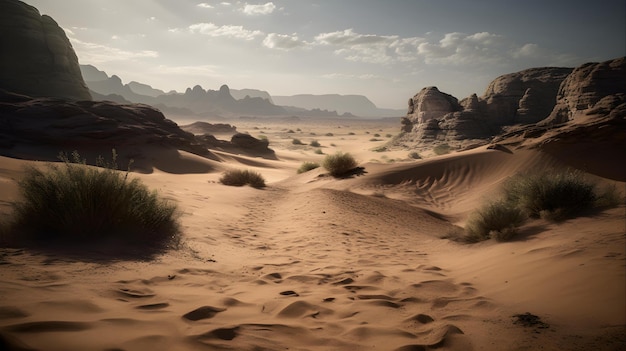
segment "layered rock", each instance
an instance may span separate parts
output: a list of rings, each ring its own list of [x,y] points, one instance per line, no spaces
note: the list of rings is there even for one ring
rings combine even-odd
[[[258,156],[269,159],[276,159],[274,150],[269,148],[269,141],[266,139],[258,139],[248,134],[242,133],[237,133],[232,136],[230,141],[221,140],[210,134],[197,135],[197,138],[206,148],[226,151],[230,153],[242,154],[256,157]]]
[[[424,88],[410,100],[407,115],[402,121],[402,131],[411,133],[419,140],[455,140],[488,138],[498,132],[502,126],[514,124],[531,124],[545,119],[553,109],[557,92],[561,83],[573,69],[570,68],[535,68],[501,76],[490,83],[484,94],[480,98],[475,94],[460,101],[448,94],[441,92],[435,87]]]
[[[589,63],[576,68],[563,82],[559,88],[554,109],[545,123],[554,124],[563,123],[587,114],[610,114],[612,110],[625,102],[626,86],[626,56],[601,63]]]
[[[51,97],[74,100],[91,100],[91,95],[82,78],[78,63],[78,59],[65,33],[51,17],[45,15],[41,15],[37,9],[20,1],[14,0],[2,0],[0,4],[0,54],[0,89],[36,97]]]
[[[29,157],[28,152],[32,151],[38,156],[49,153],[52,158],[61,151],[70,152],[77,149],[82,154],[84,150],[102,155],[110,154],[112,148],[121,153],[131,153],[146,147],[156,147],[183,150],[205,156],[211,156],[210,152],[196,140],[193,134],[184,131],[174,122],[165,118],[161,112],[149,106],[140,104],[119,104],[111,102],[89,101],[70,101],[48,98],[34,98],[0,91],[0,150],[3,155],[15,157]]]

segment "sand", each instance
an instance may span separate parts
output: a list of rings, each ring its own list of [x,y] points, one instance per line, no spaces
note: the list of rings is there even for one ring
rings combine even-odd
[[[299,122],[248,120],[235,123],[240,131],[267,135],[278,160],[241,156],[214,151],[220,160],[208,160],[183,152],[156,157],[153,171],[131,174],[180,205],[185,246],[147,261],[116,260],[99,252],[65,253],[15,248],[0,250],[0,349],[75,350],[619,350],[626,340],[626,255],[624,206],[556,224],[539,220],[525,224],[518,239],[505,243],[490,241],[469,245],[447,239],[484,200],[496,197],[503,180],[520,171],[561,166],[560,161],[531,149],[512,149],[512,153],[482,148],[435,157],[430,150],[421,150],[424,160],[411,160],[406,150],[374,152],[399,130],[397,121],[346,121],[330,120]],[[326,176],[321,168],[296,176],[301,161],[322,161],[317,149],[328,155],[339,150],[353,153],[363,168],[361,175],[339,180]],[[24,165],[37,162],[0,157],[0,213],[9,214],[10,202],[19,198],[16,183]],[[269,185],[263,189],[227,187],[217,181],[224,169],[249,168],[262,174]],[[529,313],[541,319],[533,325],[522,326],[514,315]],[[590,175],[623,191],[625,184],[593,175],[604,173],[587,168]],[[292,137],[306,144],[315,139],[323,146],[292,145]]]

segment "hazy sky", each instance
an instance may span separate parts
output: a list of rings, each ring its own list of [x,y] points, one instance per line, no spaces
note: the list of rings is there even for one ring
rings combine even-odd
[[[135,80],[163,90],[181,91],[198,84],[215,91],[224,83],[235,89],[250,88],[265,90],[274,95],[339,93],[367,95],[378,107],[405,108],[408,99],[424,87],[434,85],[460,99],[473,93],[482,94],[490,81],[499,75],[539,66],[576,66],[589,61],[602,61],[626,55],[626,1],[622,0],[472,0],[275,0],[269,1],[151,0],[24,0],[46,14],[52,16],[66,32],[82,64],[92,64],[111,75],[116,74],[126,83]]]

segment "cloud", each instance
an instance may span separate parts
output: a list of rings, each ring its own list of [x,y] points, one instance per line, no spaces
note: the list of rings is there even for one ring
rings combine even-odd
[[[272,13],[276,8],[276,7],[273,2],[269,2],[262,5],[253,5],[246,3],[243,7],[242,12],[248,15],[267,15]]]
[[[269,33],[263,41],[263,45],[269,48],[287,50],[296,48],[306,46],[307,43],[299,39],[295,33],[292,35],[286,35],[274,33]]]
[[[323,78],[330,79],[350,79],[365,80],[384,79],[384,77],[372,74],[365,74],[357,75],[353,74],[335,73],[329,73],[331,74],[326,74],[322,75]]]
[[[202,8],[206,8],[210,9],[215,7],[207,3],[200,3],[195,6]]]
[[[258,30],[248,30],[240,26],[228,25],[218,26],[212,23],[198,23],[192,25],[188,27],[190,32],[194,33],[198,33],[209,36],[214,37],[228,37],[246,40],[252,40],[259,36],[263,35],[264,33]]]
[[[401,38],[396,35],[385,36],[372,34],[362,34],[354,32],[352,28],[345,30],[319,34],[315,38],[315,44],[318,45],[335,47],[335,54],[340,55],[351,61],[382,64],[386,64],[398,61],[407,61],[416,51],[416,47],[417,43],[423,40],[420,38]]]
[[[127,61],[140,58],[155,58],[159,57],[158,52],[150,50],[129,51],[96,43],[85,42],[74,38],[69,38],[76,52],[80,54],[80,61],[93,64],[116,61]]]

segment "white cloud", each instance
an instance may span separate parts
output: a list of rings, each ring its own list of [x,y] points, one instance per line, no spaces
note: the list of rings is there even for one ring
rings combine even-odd
[[[362,34],[354,32],[352,28],[347,30],[320,34],[315,37],[315,44],[336,47],[335,54],[343,56],[349,61],[385,64],[397,61],[405,61],[408,56],[416,52],[416,43],[422,40],[419,38],[401,38],[396,35],[385,36],[370,34]]]
[[[223,6],[231,6],[231,3],[229,2],[221,2],[220,4]]]
[[[195,6],[202,8],[206,8],[210,9],[215,7],[207,3],[200,3]]]
[[[197,23],[189,26],[189,31],[193,33],[198,33],[209,36],[214,37],[228,37],[246,40],[252,40],[259,36],[263,35],[263,32],[256,30],[248,30],[240,26],[228,25],[218,26],[213,23]]]
[[[158,52],[149,50],[129,51],[96,43],[84,42],[75,38],[69,38],[76,52],[80,54],[80,61],[93,64],[116,61],[126,61],[141,58],[155,58],[159,57]]]
[[[263,45],[269,48],[287,50],[292,49],[298,47],[302,47],[306,45],[306,42],[300,40],[296,34],[290,35],[286,35],[274,33],[269,33],[263,41]]]
[[[276,8],[276,6],[272,3],[274,2],[269,2],[262,5],[253,5],[246,3],[243,7],[242,12],[248,15],[264,15],[271,14]]]

